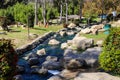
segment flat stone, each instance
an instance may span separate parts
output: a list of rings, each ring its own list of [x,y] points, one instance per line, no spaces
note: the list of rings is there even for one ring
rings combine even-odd
[[[76,80],[120,80],[120,78],[118,77],[116,77],[104,72],[98,72],[94,73],[81,73],[75,78],[73,79]]]

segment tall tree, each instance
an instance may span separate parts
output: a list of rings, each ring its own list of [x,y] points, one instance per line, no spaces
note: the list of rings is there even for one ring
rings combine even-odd
[[[37,4],[38,0],[35,0],[35,20],[34,25],[37,25],[38,21],[37,17],[37,13],[38,7],[37,9],[38,5]]]
[[[79,15],[80,17],[80,21],[82,17],[82,10],[83,6],[84,2],[83,4],[84,1],[83,0],[79,0],[80,10],[79,8],[80,11]]]
[[[42,10],[43,22],[45,26],[46,24],[46,0],[43,0],[42,6]]]
[[[62,15],[63,11],[62,13],[63,8],[63,4],[62,0],[60,2],[60,24],[62,21]]]
[[[66,12],[66,25],[68,22],[68,0],[65,0]]]

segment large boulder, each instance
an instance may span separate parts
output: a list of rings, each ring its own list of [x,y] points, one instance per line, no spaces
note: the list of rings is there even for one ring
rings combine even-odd
[[[75,55],[73,49],[68,48],[66,49],[65,49],[64,53],[64,57],[65,57],[68,56],[66,57],[70,56],[70,57],[74,55]]]
[[[99,72],[95,73],[81,73],[77,76],[79,77],[74,78],[74,80],[120,80],[120,78],[118,77],[113,76],[107,73],[102,72]]]
[[[50,45],[57,45],[61,43],[55,39],[51,39],[48,43]]]
[[[100,25],[95,25],[91,26],[91,29],[97,29],[98,30],[103,29],[104,25],[102,24],[98,24]]]
[[[98,34],[98,30],[96,29],[91,29],[92,34],[97,35]]]
[[[65,79],[62,80],[70,80],[78,75],[79,72],[77,71],[72,71],[65,69],[59,74],[59,75]]]
[[[69,45],[69,46],[73,44],[73,40],[67,40],[67,45]]]
[[[87,50],[80,54],[80,58],[82,58],[86,61],[87,65],[88,66],[94,68],[98,67],[99,64],[98,61],[99,54],[101,53],[102,49],[101,47],[95,47],[93,48],[88,48]]]
[[[85,68],[86,67],[86,63],[84,59],[69,59],[71,60],[64,61],[64,65],[66,69],[71,70],[76,70],[81,68]]]
[[[86,48],[93,47],[94,43],[94,40],[92,39],[88,39],[85,37],[75,37],[73,40],[73,44],[71,44],[75,47],[76,47],[77,50],[85,50]]]
[[[40,50],[39,51],[38,49],[36,54],[40,56],[42,56],[46,55],[46,52],[44,48]]]
[[[39,63],[39,59],[37,58],[30,58],[28,61],[28,63],[30,66],[35,65]]]
[[[48,79],[46,80],[65,80],[60,76],[53,76]]]
[[[66,49],[68,46],[68,44],[66,43],[62,43],[61,45],[61,49]]]
[[[50,70],[59,70],[63,67],[62,66],[60,62],[49,61],[45,61],[42,65],[42,67],[47,69]]]
[[[82,29],[80,33],[84,34],[88,34],[91,33],[91,29],[87,28],[83,29]]]

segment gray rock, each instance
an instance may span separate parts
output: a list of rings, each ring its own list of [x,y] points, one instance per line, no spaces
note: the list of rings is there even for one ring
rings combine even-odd
[[[78,49],[76,50],[84,50],[90,47],[93,47],[94,43],[94,40],[92,39],[88,39],[85,37],[75,37],[73,40],[73,44],[72,45]]]
[[[66,31],[60,31],[59,33],[61,37],[63,37],[67,36],[67,35]]]
[[[38,68],[33,68],[31,71],[32,74],[36,74],[43,75],[47,75],[48,71],[47,69],[41,68],[42,69]]]
[[[67,40],[67,43],[69,46],[73,44],[73,40]]]
[[[32,52],[28,54],[28,57],[31,58],[36,58],[40,57],[36,54]]]
[[[46,61],[53,61],[55,62],[59,59],[57,57],[53,56],[47,56],[46,59]]]
[[[42,56],[46,55],[46,52],[44,48],[40,50],[39,51],[38,49],[36,54],[40,56]]]
[[[87,50],[80,54],[80,58],[83,58],[86,62],[88,66],[93,67],[97,67],[98,65],[98,60],[99,54],[100,54],[102,50],[101,47],[96,47],[92,48],[88,48]]]
[[[23,79],[22,75],[17,75],[12,78],[15,80],[23,80]]]
[[[66,33],[68,34],[66,35],[70,36],[76,34],[72,31],[70,31]]]
[[[63,80],[70,80],[74,78],[78,75],[79,72],[77,71],[72,71],[65,69],[62,71],[61,72],[59,75],[65,79]]]
[[[24,73],[25,71],[25,67],[20,65],[18,65],[16,66],[17,70],[16,68],[17,73]]]
[[[68,26],[68,28],[72,28],[76,27],[76,24],[72,23],[71,22]]]
[[[42,65],[43,68],[50,70],[60,70],[62,68],[62,64],[59,62],[49,61],[45,61]]]
[[[92,34],[97,35],[98,34],[98,30],[96,29],[91,29],[92,33]]]
[[[67,43],[62,43],[61,45],[61,49],[66,49],[68,47]]]
[[[71,70],[76,70],[82,68],[83,68],[87,65],[86,64],[85,60],[81,59],[71,59],[67,61],[66,60],[64,65],[66,69]]]
[[[55,39],[51,39],[48,43],[50,45],[54,45],[52,46],[57,45],[61,43]]]
[[[30,33],[29,36],[31,39],[34,39],[38,37],[38,36],[39,35]]]
[[[37,58],[30,58],[28,61],[28,63],[30,66],[35,65],[39,63],[39,59]]]
[[[91,33],[91,29],[87,28],[83,29],[82,29],[80,33],[84,34],[88,34]]]
[[[59,76],[53,76],[48,79],[46,80],[63,80],[63,78]]]
[[[40,57],[36,54],[32,52],[30,53],[24,57],[22,57],[26,60],[29,60],[31,58],[36,58]]]
[[[98,72],[94,73],[81,73],[75,78],[73,79],[76,80],[120,80],[120,78],[118,77],[116,77],[104,72]]]
[[[73,50],[71,49],[66,49],[64,52],[64,56],[71,54],[73,54]]]
[[[96,42],[96,45],[100,47],[104,46],[103,45],[103,41],[101,40],[100,40]]]

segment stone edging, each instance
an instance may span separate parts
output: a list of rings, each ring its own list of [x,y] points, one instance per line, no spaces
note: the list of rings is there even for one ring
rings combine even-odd
[[[46,40],[55,34],[55,32],[51,32],[44,34],[44,35],[37,38],[30,43],[27,44],[21,47],[16,49],[16,51],[18,55],[22,55],[24,53],[33,49],[37,47],[37,45],[41,44]]]

